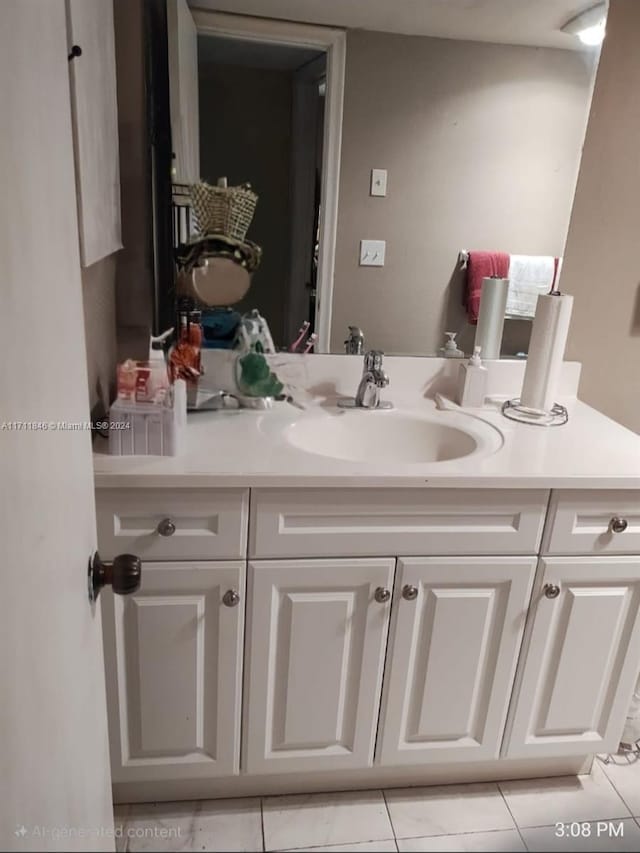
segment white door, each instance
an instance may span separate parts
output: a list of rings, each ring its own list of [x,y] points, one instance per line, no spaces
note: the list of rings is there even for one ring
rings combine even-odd
[[[169,780],[238,774],[244,609],[244,561],[224,562],[145,563],[140,590],[130,597],[114,596],[109,590],[102,594],[111,741],[111,764],[114,783]]]
[[[389,618],[394,559],[319,559],[249,562],[246,661],[243,731],[243,769],[250,774],[361,768],[372,765]]]
[[[549,558],[541,561],[542,578],[535,602],[535,613],[527,643],[526,638],[513,717],[505,742],[504,756],[511,758],[546,757],[576,755],[617,750],[640,662],[640,557],[583,557],[579,558]]]
[[[83,267],[88,267],[122,248],[116,62],[113,2],[102,0],[67,0],[68,51],[79,45],[83,53],[69,64],[71,90],[81,259]]]
[[[536,564],[534,557],[489,558],[485,557],[407,558],[398,561],[390,642],[386,670],[377,762],[393,766],[458,761],[490,760],[498,757]]]
[[[0,644],[0,841],[3,850],[109,850],[114,848],[100,614],[87,600],[87,566],[96,543],[90,431],[49,427],[52,422],[87,423],[89,410],[73,156],[64,0],[4,0],[0,6],[0,187],[0,263],[2,271],[0,321],[0,535],[2,588],[0,614],[3,640]],[[30,426],[13,429],[16,420]]]

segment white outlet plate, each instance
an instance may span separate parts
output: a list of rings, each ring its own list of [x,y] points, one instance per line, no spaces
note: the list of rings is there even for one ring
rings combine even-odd
[[[386,196],[387,190],[387,170],[383,169],[372,169],[371,173],[370,194],[372,196]]]
[[[362,266],[384,266],[386,247],[386,241],[382,240],[360,240],[360,255],[359,264]]]

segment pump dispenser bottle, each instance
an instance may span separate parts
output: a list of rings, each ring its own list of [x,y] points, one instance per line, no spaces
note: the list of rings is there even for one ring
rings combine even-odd
[[[475,346],[473,354],[467,363],[460,365],[458,381],[458,403],[463,407],[470,407],[474,408],[483,406],[486,394],[488,371],[480,359],[481,346]]]
[[[447,340],[444,346],[440,350],[443,356],[443,357],[464,358],[464,352],[458,348],[455,339],[458,332],[445,332]]]

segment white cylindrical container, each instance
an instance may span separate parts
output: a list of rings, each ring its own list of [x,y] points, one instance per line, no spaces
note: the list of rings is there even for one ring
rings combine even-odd
[[[521,406],[535,410],[549,412],[554,404],[558,381],[564,355],[570,321],[573,302],[573,296],[558,293],[539,296],[537,300],[529,350],[520,400]]]
[[[508,293],[509,279],[494,277],[484,277],[482,286],[477,327],[474,345],[481,348],[483,360],[500,358],[500,354]]]
[[[487,368],[483,364],[480,357],[480,348],[475,345],[473,354],[467,363],[460,364],[459,375],[458,404],[463,407],[480,407],[484,406],[488,376]]]

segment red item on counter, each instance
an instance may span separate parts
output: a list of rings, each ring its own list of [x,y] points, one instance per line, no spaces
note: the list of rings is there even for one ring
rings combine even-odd
[[[172,383],[177,379],[183,379],[193,386],[202,372],[201,359],[202,326],[186,313],[180,316],[180,323],[178,341],[172,350],[169,357],[169,370]]]

